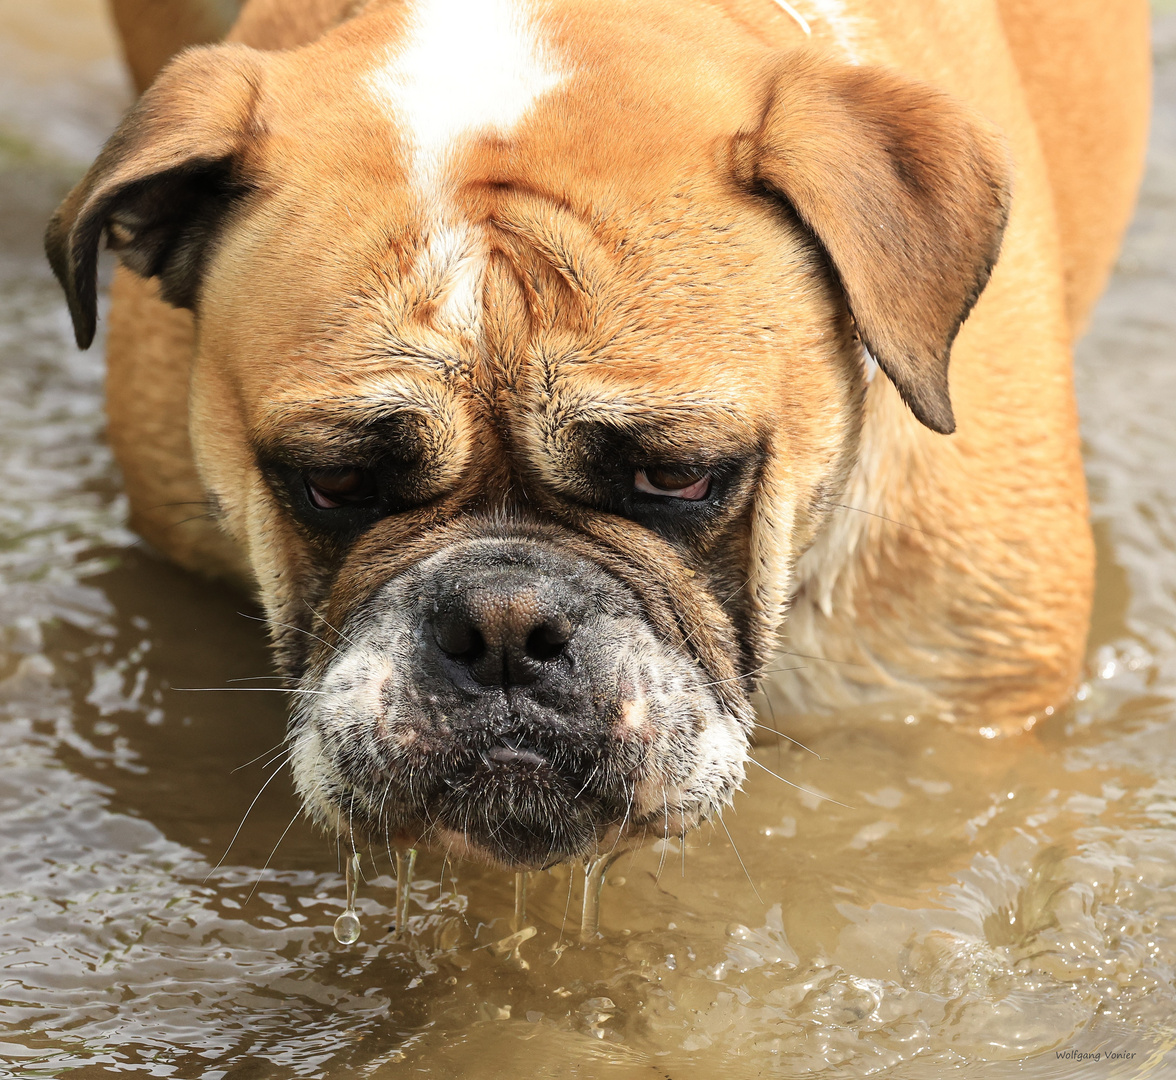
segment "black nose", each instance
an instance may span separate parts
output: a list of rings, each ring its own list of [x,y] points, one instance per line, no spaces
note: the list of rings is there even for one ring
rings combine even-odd
[[[568,664],[568,648],[581,618],[577,594],[559,580],[543,577],[519,567],[490,568],[450,583],[435,603],[431,629],[433,641],[450,663],[482,685],[504,687],[531,684]]]

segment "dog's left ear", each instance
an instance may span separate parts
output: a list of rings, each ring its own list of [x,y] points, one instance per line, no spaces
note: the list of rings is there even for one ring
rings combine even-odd
[[[48,225],[44,242],[49,261],[66,294],[79,347],[89,348],[96,330],[96,272],[98,248],[104,234],[125,265],[140,276],[159,278],[162,298],[177,307],[195,307],[209,253],[232,206],[255,187],[251,159],[256,156],[262,128],[256,113],[266,55],[236,44],[189,49],[173,60],[125,117],[88,172],[61,204]]]
[[[753,190],[787,200],[826,253],[838,278],[863,342],[919,420],[936,432],[951,433],[955,426],[948,385],[949,354],[955,336],[987,282],[998,255],[1010,199],[1010,167],[1002,139],[988,123],[944,93],[881,68],[849,66],[811,54],[791,54],[776,79],[759,130],[736,137],[733,160],[738,180]]]

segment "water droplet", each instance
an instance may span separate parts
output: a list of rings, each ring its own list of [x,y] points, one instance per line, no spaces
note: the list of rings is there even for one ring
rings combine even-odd
[[[526,904],[528,879],[526,871],[518,871],[515,876],[515,893],[513,927],[515,931],[521,930],[526,925]]]
[[[345,911],[336,920],[334,924],[334,936],[341,945],[350,945],[358,941],[361,933],[361,922],[354,911]]]
[[[601,893],[608,868],[623,852],[615,850],[605,855],[585,862],[585,877],[580,937],[582,942],[587,942],[595,938],[599,931],[600,903]]]
[[[348,861],[346,869],[346,904],[344,912],[334,922],[334,935],[339,944],[352,945],[359,939],[362,927],[355,909],[355,904],[360,876],[360,857],[358,853],[353,853]]]
[[[411,848],[406,852],[397,851],[396,858],[397,875],[396,884],[396,932],[398,937],[404,937],[407,931],[408,909],[411,886],[417,853],[416,848]]]

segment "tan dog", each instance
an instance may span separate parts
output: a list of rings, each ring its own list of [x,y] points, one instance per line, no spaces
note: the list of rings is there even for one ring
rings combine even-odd
[[[1029,725],[1069,695],[1079,672],[1090,602],[1093,561],[1068,360],[1070,344],[1107,275],[1139,177],[1148,89],[1146,3],[966,0],[250,0],[224,45],[185,52],[151,86],[52,221],[46,241],[84,348],[95,334],[95,261],[104,234],[121,257],[109,332],[111,433],[141,533],[182,565],[253,582],[267,610],[283,671],[301,680],[291,733],[295,779],[311,814],[324,823],[529,866],[581,855],[620,833],[682,831],[719,808],[741,783],[753,715],[747,699],[785,629],[789,650],[818,658],[778,683],[799,709],[892,698],[1009,730]],[[141,79],[197,5],[122,5]],[[175,524],[203,504],[215,520]]]

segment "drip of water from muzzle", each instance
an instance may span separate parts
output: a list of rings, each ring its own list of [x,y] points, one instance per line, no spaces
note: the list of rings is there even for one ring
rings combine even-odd
[[[599,932],[601,894],[607,870],[622,852],[614,850],[604,855],[585,861],[585,875],[580,940],[586,943],[596,938]]]
[[[336,940],[342,945],[350,945],[358,941],[361,933],[361,924],[355,909],[355,904],[360,876],[360,855],[354,852],[348,860],[346,868],[346,904],[344,912],[336,919],[333,930]]]
[[[526,922],[526,905],[528,880],[526,872],[520,871],[515,876],[514,911],[512,926],[513,930],[517,932],[523,928]]]
[[[396,858],[396,906],[395,929],[397,937],[405,937],[407,932],[408,908],[410,892],[417,853],[416,848],[410,848],[407,852],[397,851]]]
[[[528,877],[526,872],[520,871],[515,876],[514,912],[511,921],[512,933],[488,946],[489,953],[499,959],[507,959],[522,970],[528,970],[530,965],[522,956],[520,950],[522,945],[536,935],[538,931],[536,927],[526,925],[526,904]]]

